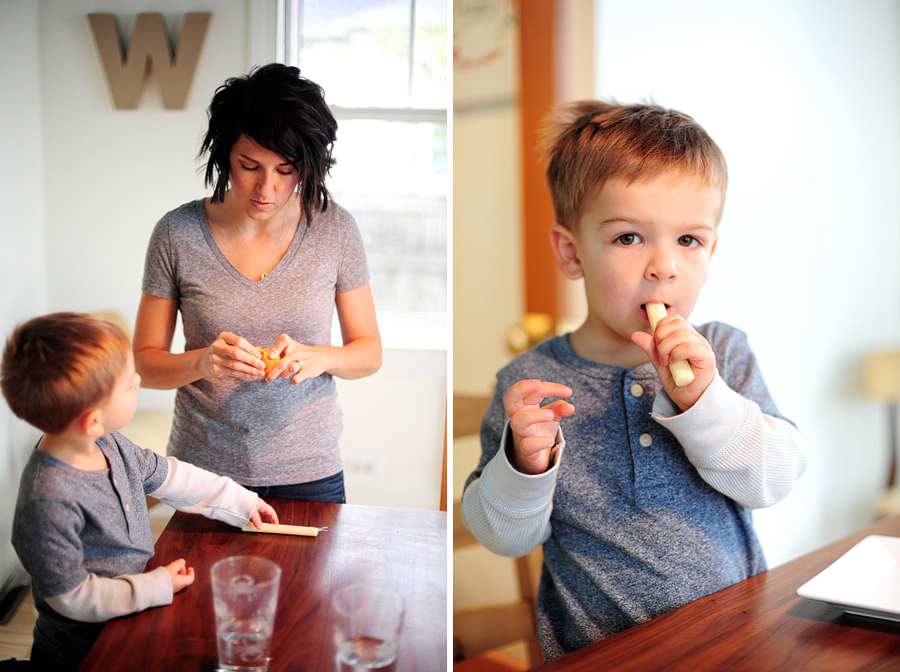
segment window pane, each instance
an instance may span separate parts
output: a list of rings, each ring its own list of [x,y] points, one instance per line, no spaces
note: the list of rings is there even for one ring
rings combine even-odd
[[[443,124],[368,120],[340,120],[334,153],[337,163],[333,170],[329,188],[337,201],[353,213],[359,223],[366,245],[376,306],[379,310],[436,313],[447,313],[447,125]]]
[[[331,105],[347,107],[407,107],[409,103],[409,68],[410,0],[303,0],[301,9],[302,31],[300,62],[302,74],[325,87],[327,102]]]
[[[447,5],[446,0],[416,0],[416,23],[415,64],[410,105],[413,107],[445,109],[447,105],[447,76],[448,64]]]
[[[334,152],[337,163],[327,185],[337,201],[357,217],[366,245],[376,306],[380,311],[446,314],[447,303],[447,123],[402,120],[366,119],[341,117],[340,108],[387,108],[387,119],[398,119],[397,111],[408,107],[445,110],[448,106],[447,0],[415,0],[415,12],[411,0],[301,0],[301,47],[299,61],[302,73],[325,88],[327,102],[336,110],[339,126]]]

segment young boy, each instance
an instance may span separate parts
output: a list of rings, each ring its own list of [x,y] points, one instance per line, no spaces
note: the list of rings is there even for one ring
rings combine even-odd
[[[135,415],[139,382],[128,338],[120,328],[95,316],[59,312],[20,324],[6,344],[0,369],[1,390],[14,414],[45,432],[31,455],[22,474],[13,525],[12,544],[30,577],[37,611],[31,669],[76,670],[107,619],[171,603],[174,594],[194,582],[194,573],[181,558],[147,573],[141,573],[154,551],[145,494],[154,496],[178,508],[241,527],[250,520],[259,528],[262,518],[276,524],[278,516],[269,505],[233,481],[135,446],[117,431]]]
[[[744,333],[716,321],[696,328],[686,321],[695,304],[716,245],[728,176],[721,151],[693,118],[652,105],[624,106],[593,101],[569,105],[548,129],[547,176],[558,222],[551,228],[551,245],[566,278],[584,278],[588,309],[586,323],[569,335],[552,338],[519,356],[499,372],[496,395],[481,427],[483,455],[462,496],[464,523],[486,547],[501,555],[522,556],[543,543],[544,563],[538,597],[539,636],[548,660],[567,653],[754,575],[767,568],[749,509],[772,505],[787,494],[806,467],[806,449],[796,428],[780,415],[767,390]],[[696,378],[689,385],[676,387],[668,364],[687,360]],[[652,332],[645,307],[648,302],[665,304],[668,313]]]

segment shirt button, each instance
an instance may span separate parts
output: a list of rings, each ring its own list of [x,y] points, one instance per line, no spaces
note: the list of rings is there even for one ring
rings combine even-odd
[[[114,477],[113,482],[115,486],[119,485],[117,483],[117,481]]]
[[[647,447],[651,446],[653,440],[650,434],[645,433],[640,435],[639,440],[640,446]]]
[[[632,396],[637,398],[642,396],[644,391],[642,385],[635,383],[630,388],[630,392]]]
[[[130,506],[127,504],[125,504],[125,508],[126,512],[130,512]]]

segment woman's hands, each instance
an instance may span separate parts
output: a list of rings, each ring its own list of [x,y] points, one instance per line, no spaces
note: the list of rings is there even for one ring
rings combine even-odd
[[[265,376],[265,368],[258,347],[266,347],[266,343],[251,344],[244,338],[230,332],[222,332],[211,346],[176,354],[171,352],[178,311],[178,301],[163,299],[144,292],[138,311],[133,342],[136,368],[142,379],[142,387],[157,389],[177,389],[203,378],[235,377],[246,380],[255,380]],[[275,352],[287,359],[265,378],[271,382],[278,376],[291,379],[292,384],[327,373],[347,380],[374,374],[382,364],[382,347],[369,283],[358,288],[334,295],[343,342],[342,346],[304,345],[283,334],[278,339]]]
[[[555,444],[560,420],[573,414],[575,410],[574,406],[563,399],[559,399],[545,406],[539,406],[545,397],[570,397],[573,391],[564,385],[536,380],[523,380],[512,385],[503,397],[503,404],[509,418],[513,439],[513,449],[509,457],[513,467],[520,472],[528,474],[539,474],[548,470],[551,450]]]
[[[268,383],[278,378],[290,379],[291,383],[295,385],[307,379],[314,378],[334,368],[336,361],[335,355],[336,349],[329,346],[308,346],[294,340],[286,334],[281,334],[274,345],[270,350],[270,354],[282,357],[265,379]]]
[[[266,382],[272,382],[278,378],[290,379],[291,383],[295,385],[307,379],[314,378],[335,368],[339,349],[331,346],[307,346],[293,339],[286,334],[281,334],[269,354],[281,358],[267,376],[265,372],[265,367],[260,350],[242,337],[229,332],[222,332],[216,340],[201,355],[197,364],[202,377],[217,378],[229,376],[246,380],[254,380],[265,377]]]
[[[229,376],[249,380],[254,380],[261,377],[264,373],[265,369],[259,350],[245,339],[229,332],[222,332],[219,336],[202,354],[197,363],[199,369],[203,377],[214,378]]]
[[[343,342],[342,346],[306,345],[282,332],[269,354],[282,358],[266,376],[260,351],[245,339],[224,331],[214,344],[202,354],[200,370],[203,376],[219,377],[226,375],[247,379],[265,378],[268,383],[279,377],[290,380],[293,386],[326,373],[343,378],[352,379],[370,375],[380,368],[382,360],[382,346],[370,287],[368,283],[356,289],[336,294],[335,301]],[[259,343],[260,348],[269,344]]]
[[[216,378],[227,376],[248,380],[254,380],[264,377],[267,382],[272,382],[279,377],[289,379],[294,386],[307,379],[317,377],[335,365],[334,348],[326,346],[307,346],[296,341],[286,334],[281,334],[274,345],[270,350],[270,354],[281,358],[268,375],[265,375],[265,367],[260,350],[242,337],[229,332],[222,332],[213,344],[209,346],[201,356],[198,365],[203,377]]]

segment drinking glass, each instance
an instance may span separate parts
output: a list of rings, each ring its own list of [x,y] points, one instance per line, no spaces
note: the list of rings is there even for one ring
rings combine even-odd
[[[341,588],[332,597],[337,672],[360,672],[368,670],[379,670],[386,672],[395,669],[405,614],[405,601],[396,589],[383,585],[356,583]]]
[[[212,582],[217,633],[218,652],[220,669],[232,672],[266,672],[268,667],[281,572],[279,566],[269,560],[252,556],[233,556],[216,562],[212,568]]]

